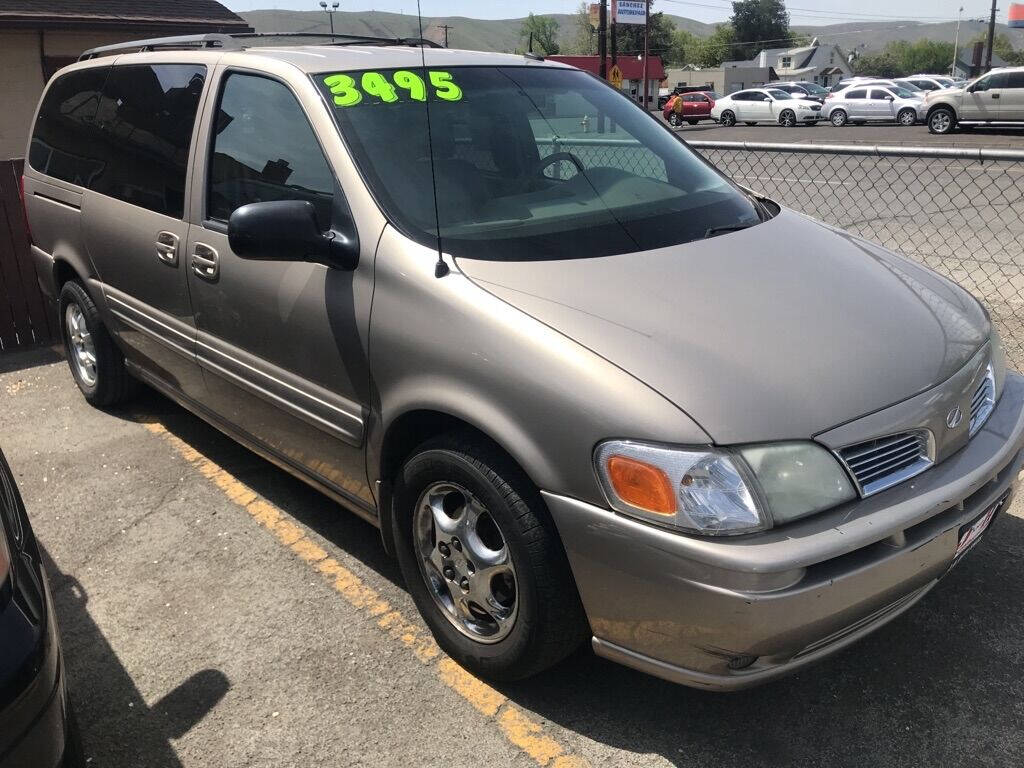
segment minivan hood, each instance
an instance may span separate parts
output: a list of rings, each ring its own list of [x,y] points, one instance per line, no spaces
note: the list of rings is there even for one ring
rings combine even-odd
[[[967,292],[929,270],[875,245],[785,209],[773,219],[748,229],[674,247],[607,257],[511,262],[459,258],[458,267],[476,284],[581,344],[640,379],[681,408],[720,444],[806,438],[912,396],[940,383],[964,366],[987,339],[991,328],[983,309]]]

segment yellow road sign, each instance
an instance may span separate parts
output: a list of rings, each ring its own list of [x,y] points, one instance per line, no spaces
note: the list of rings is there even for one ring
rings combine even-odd
[[[621,88],[622,82],[622,72],[618,65],[614,65],[609,72],[608,77],[610,83],[616,88]]]

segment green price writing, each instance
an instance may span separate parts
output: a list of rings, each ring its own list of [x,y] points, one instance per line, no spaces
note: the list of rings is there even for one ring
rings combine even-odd
[[[392,103],[400,100],[427,101],[428,85],[418,73],[408,70],[397,70],[389,74],[375,71],[363,72],[357,81],[352,75],[340,73],[327,76],[323,81],[330,91],[335,105],[339,107],[350,107],[361,103],[365,95],[373,97],[383,103]],[[438,99],[451,102],[460,101],[463,97],[462,89],[454,82],[451,72],[430,69],[427,74],[434,96]]]

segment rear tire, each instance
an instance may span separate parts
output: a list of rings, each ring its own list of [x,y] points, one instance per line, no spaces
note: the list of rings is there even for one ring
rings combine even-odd
[[[956,117],[954,112],[950,109],[946,107],[938,107],[929,114],[927,120],[930,134],[945,135],[953,132],[956,126]]]
[[[897,123],[902,126],[912,126],[916,124],[917,120],[916,110],[907,108],[900,111],[897,115]]]
[[[589,628],[559,535],[537,489],[521,469],[496,445],[470,431],[438,437],[419,446],[405,463],[395,481],[393,500],[395,550],[410,593],[439,646],[451,657],[475,674],[495,680],[515,680],[535,675],[571,654],[588,636]]]
[[[127,400],[135,391],[134,381],[126,370],[123,356],[102,322],[97,307],[81,283],[73,280],[63,284],[59,299],[61,328],[67,360],[74,379],[87,402],[96,407],[108,407]]]
[[[681,120],[678,114],[673,112],[674,113],[670,113],[668,120],[669,124],[674,127],[678,127],[681,126]]]
[[[830,113],[829,120],[834,127],[842,127],[846,125],[848,121],[848,115],[846,111],[842,109],[835,109]]]
[[[730,110],[726,110],[721,113],[720,120],[721,125],[728,127],[733,127],[736,123],[736,117],[734,113]]]

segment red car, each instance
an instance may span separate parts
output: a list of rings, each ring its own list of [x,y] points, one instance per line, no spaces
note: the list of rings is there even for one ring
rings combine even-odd
[[[674,127],[679,127],[684,121],[695,126],[700,120],[711,120],[711,110],[715,103],[716,94],[711,91],[680,93],[669,99],[664,108],[663,113],[664,118]],[[681,100],[681,110],[675,109],[677,100]]]

